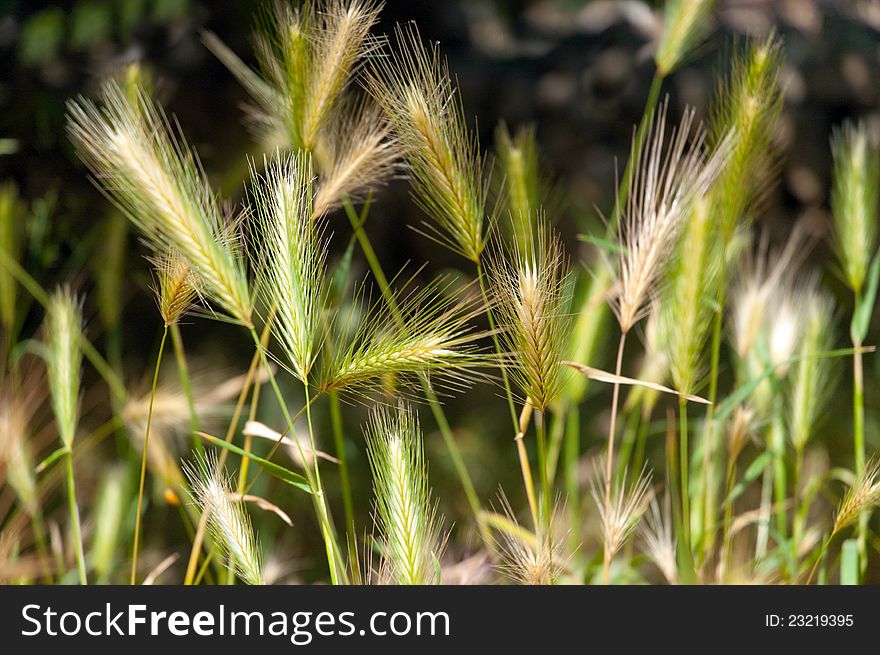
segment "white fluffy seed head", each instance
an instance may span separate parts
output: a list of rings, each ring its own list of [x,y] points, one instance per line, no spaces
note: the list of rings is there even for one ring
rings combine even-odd
[[[220,470],[215,457],[197,455],[195,461],[185,463],[184,469],[190,484],[192,498],[202,512],[208,514],[207,525],[211,535],[227,556],[237,575],[246,583],[256,585],[263,584],[262,557],[258,542],[253,530],[250,518],[242,503],[232,491],[232,483],[225,471]]]
[[[694,110],[686,111],[679,126],[673,130],[667,142],[665,121],[667,104],[663,103],[652,119],[643,145],[640,150],[635,139],[631,156],[634,160],[625,207],[621,208],[618,235],[620,250],[616,274],[616,291],[612,304],[622,331],[627,332],[647,313],[694,199],[704,195],[724,165],[729,151],[730,141],[726,136],[709,156],[703,151],[707,133],[699,126],[691,137]]]

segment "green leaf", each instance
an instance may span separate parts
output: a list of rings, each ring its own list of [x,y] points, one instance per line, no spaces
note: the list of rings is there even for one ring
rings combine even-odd
[[[578,240],[587,243],[589,243],[609,252],[617,253],[621,251],[621,247],[616,243],[607,239],[589,234],[582,233],[577,235]]]
[[[738,406],[749,397],[759,384],[772,375],[776,367],[771,363],[759,375],[737,388],[726,398],[716,406],[715,420],[721,423]],[[812,358],[817,359],[850,356],[855,352],[856,348],[844,348],[816,353]],[[785,363],[792,364],[806,358],[797,355],[788,359]]]
[[[858,543],[856,539],[848,539],[842,544],[840,564],[840,585],[859,585],[859,568]]]
[[[284,467],[257,456],[219,438],[200,432],[196,432],[197,435],[212,444],[230,451],[242,457],[248,458],[255,462],[268,473],[281,480],[308,493],[312,493],[311,488],[304,477]]]
[[[734,487],[725,501],[725,505],[731,503],[742,494],[750,483],[756,480],[770,463],[774,454],[768,451],[763,453],[752,462],[739,482]]]
[[[69,452],[69,448],[66,446],[62,446],[59,448],[44,459],[35,467],[35,471],[37,474],[41,473],[51,466],[57,460]]]
[[[875,255],[871,264],[867,278],[867,284],[862,295],[857,296],[857,302],[851,323],[850,332],[853,343],[862,344],[867,336],[868,331],[878,289],[878,281],[880,281],[880,250]]]

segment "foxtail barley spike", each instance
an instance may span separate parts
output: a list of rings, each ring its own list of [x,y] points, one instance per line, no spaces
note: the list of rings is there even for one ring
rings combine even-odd
[[[687,58],[705,32],[705,26],[715,0],[667,0],[665,5],[663,33],[655,55],[655,60],[658,71],[661,76],[666,76],[680,66]]]
[[[152,260],[154,266],[156,279],[155,293],[157,298],[160,313],[166,327],[176,323],[193,307],[199,295],[198,281],[192,269],[176,251],[168,250],[165,254]]]
[[[82,356],[80,348],[80,335],[82,327],[81,309],[80,302],[67,287],[61,287],[54,293],[47,311],[45,327],[46,357],[51,398],[61,441],[68,450],[72,449],[77,426]]]
[[[684,221],[694,200],[705,194],[726,162],[730,139],[724,139],[710,155],[704,155],[705,131],[699,126],[690,140],[694,111],[686,111],[678,128],[673,129],[667,144],[665,119],[667,106],[665,102],[652,120],[644,148],[637,151],[634,143],[632,155],[639,157],[634,165],[625,207],[621,215],[619,230],[620,253],[618,259],[617,292],[613,305],[622,332],[626,333],[646,314],[657,289],[658,282],[676,243]]]
[[[161,108],[140,92],[128,93],[111,81],[102,87],[103,108],[84,98],[68,102],[68,130],[81,158],[90,167],[98,182],[151,243],[156,253],[160,256],[170,248],[176,250],[193,269],[206,298],[243,325],[251,326],[251,300],[235,222],[226,221],[194,154],[182,139],[174,134]]]
[[[230,560],[230,564],[241,579],[251,585],[263,585],[262,558],[258,542],[253,530],[250,517],[241,501],[232,491],[232,483],[225,471],[219,469],[215,457],[198,455],[193,462],[187,462],[184,467],[190,486],[192,498],[201,512],[207,513],[207,526],[212,537]]]
[[[880,460],[876,459],[867,463],[858,477],[845,495],[837,510],[831,534],[835,534],[856,522],[862,513],[874,509],[880,502]]]
[[[831,200],[836,236],[836,244],[845,280],[854,292],[859,293],[864,283],[877,240],[878,205],[880,201],[880,151],[870,136],[865,125],[848,123],[833,133],[832,148],[834,165],[833,186]]]
[[[382,554],[394,583],[420,585],[434,583],[442,545],[435,504],[432,500],[418,419],[412,410],[401,404],[396,410],[381,408],[374,411],[366,431],[369,458],[373,476],[376,507],[376,518],[380,528]]]
[[[490,276],[495,297],[501,337],[512,361],[511,373],[525,395],[536,409],[544,411],[560,391],[561,383],[561,363],[563,359],[568,319],[565,300],[567,269],[561,243],[545,223],[539,219],[535,228],[521,227],[520,231],[529,232],[528,245],[522,248],[516,243],[511,258],[500,252],[493,256]],[[514,221],[529,221],[528,217],[522,217]]]
[[[436,225],[427,227],[433,237],[450,249],[473,261],[478,261],[485,244],[483,229],[486,193],[482,175],[482,161],[474,138],[467,130],[460,101],[436,46],[425,46],[414,24],[396,28],[396,48],[385,57],[377,59],[368,83],[368,89],[389,118],[408,164],[415,196]]]
[[[469,289],[454,290],[449,283],[439,280],[422,288],[397,294],[391,302],[383,301],[372,305],[355,329],[353,337],[327,361],[321,384],[322,391],[334,389],[351,393],[362,393],[387,375],[403,385],[412,384],[414,376],[426,374],[453,388],[465,385],[475,373],[473,369],[486,363],[476,349],[476,343],[486,334],[471,328],[470,321],[485,312],[482,303],[469,293]]]
[[[266,167],[265,175],[256,179],[253,192],[256,202],[256,216],[260,237],[258,287],[269,305],[277,306],[276,331],[291,370],[301,381],[306,382],[317,353],[318,322],[323,308],[323,287],[325,252],[318,226],[313,219],[313,177],[310,156],[301,151],[294,155],[277,155]]]

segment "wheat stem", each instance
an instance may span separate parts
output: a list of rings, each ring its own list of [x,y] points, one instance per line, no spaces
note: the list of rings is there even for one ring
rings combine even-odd
[[[132,552],[132,561],[130,577],[130,584],[135,586],[137,569],[139,540],[142,521],[142,512],[147,463],[147,455],[148,451],[154,399],[158,381],[158,377],[168,332],[167,325],[163,331],[155,366],[149,402],[140,472],[136,516]]]

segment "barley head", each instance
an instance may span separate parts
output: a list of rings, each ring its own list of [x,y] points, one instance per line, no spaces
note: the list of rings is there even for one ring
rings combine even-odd
[[[257,585],[263,584],[262,557],[258,541],[254,533],[250,517],[246,510],[242,501],[232,492],[232,482],[227,473],[219,468],[215,457],[197,455],[194,461],[186,463],[184,467],[189,481],[192,499],[202,513],[207,513],[207,525],[209,533],[228,558],[231,566],[239,577],[248,584]]]
[[[293,155],[277,155],[266,167],[266,173],[255,181],[256,217],[260,239],[258,274],[258,287],[269,305],[277,307],[276,330],[291,371],[305,383],[317,355],[318,324],[323,310],[323,283],[326,252],[318,226],[313,219],[313,176],[310,156],[301,151]]]
[[[173,325],[189,312],[196,302],[199,295],[198,280],[189,264],[176,252],[168,249],[162,256],[151,260],[154,266],[156,284],[154,289],[160,313],[166,327]]]
[[[357,394],[376,387],[378,382],[393,378],[396,384],[409,385],[420,375],[430,375],[432,384],[438,381],[454,389],[465,385],[476,373],[474,369],[485,364],[475,344],[486,334],[472,329],[470,322],[486,310],[468,288],[455,290],[451,284],[440,279],[420,289],[403,290],[391,299],[372,304],[358,323],[351,336],[327,360],[321,383],[322,390],[337,390]]]
[[[513,252],[507,255],[501,250],[493,256],[490,275],[501,336],[512,364],[511,371],[522,392],[535,408],[544,411],[561,390],[561,363],[564,358],[568,322],[566,296],[567,266],[560,241],[540,219],[533,230],[527,227],[519,228],[524,233],[528,233],[527,245],[521,248],[518,242],[514,245]],[[528,216],[512,220],[529,222]]]
[[[401,403],[396,409],[380,408],[374,411],[365,433],[373,479],[376,508],[376,519],[380,529],[382,554],[392,578],[396,584],[425,585],[436,581],[442,544],[435,503],[431,496],[421,434],[417,417],[413,411]]]
[[[84,98],[68,103],[68,130],[82,160],[90,167],[98,182],[111,198],[141,231],[160,257],[170,248],[176,251],[193,269],[205,298],[215,304],[232,319],[246,326],[251,326],[251,302],[244,262],[241,256],[236,224],[223,216],[195,155],[181,137],[175,134],[161,108],[142,93],[127,92],[112,81],[102,86],[103,108]]]
[[[427,226],[428,231],[437,241],[472,261],[478,261],[485,244],[483,229],[486,199],[485,186],[482,177],[482,161],[474,138],[466,128],[461,103],[437,48],[424,45],[414,24],[396,28],[396,48],[385,57],[377,59],[367,84],[370,92],[388,116],[407,163],[416,198],[435,224]]]
[[[863,124],[846,123],[834,133],[832,140],[833,168],[833,184],[831,200],[838,254],[846,283],[856,294],[861,291],[877,241],[878,204],[880,200],[880,152]]]
[[[665,7],[663,33],[655,54],[655,62],[660,75],[665,76],[672,72],[684,62],[698,42],[705,34],[706,23],[715,0],[667,0]]]
[[[797,450],[802,450],[813,435],[829,396],[832,373],[832,360],[823,355],[833,347],[834,302],[829,295],[818,290],[812,283],[803,293],[804,321],[803,335],[800,341],[797,352],[799,359],[794,365],[790,400],[789,423],[789,430],[792,441]]]
[[[728,161],[711,192],[711,203],[725,243],[730,241],[738,224],[751,216],[767,190],[769,181],[775,177],[767,172],[774,167],[770,157],[771,138],[783,103],[779,74],[781,62],[781,46],[778,38],[772,34],[764,40],[750,45],[734,57],[730,75],[721,84],[711,110],[711,142],[719,142],[729,134],[733,135]]]
[[[652,120],[644,146],[637,150],[635,140],[631,156],[638,158],[633,165],[626,205],[621,214],[618,237],[620,248],[617,272],[617,292],[612,304],[622,331],[627,332],[647,313],[662,275],[675,246],[694,199],[703,196],[712,184],[725,163],[730,141],[723,139],[711,154],[704,155],[705,131],[699,126],[690,140],[694,113],[691,109],[686,111],[678,128],[673,129],[667,144],[665,120],[666,108],[665,102]]]
[[[46,355],[50,393],[60,438],[65,448],[72,449],[78,421],[80,382],[82,356],[80,342],[82,326],[81,304],[68,287],[61,287],[54,293],[47,309],[45,325]]]
[[[880,460],[874,459],[867,463],[838,506],[831,534],[836,534],[854,523],[862,513],[873,510],[880,502]]]

